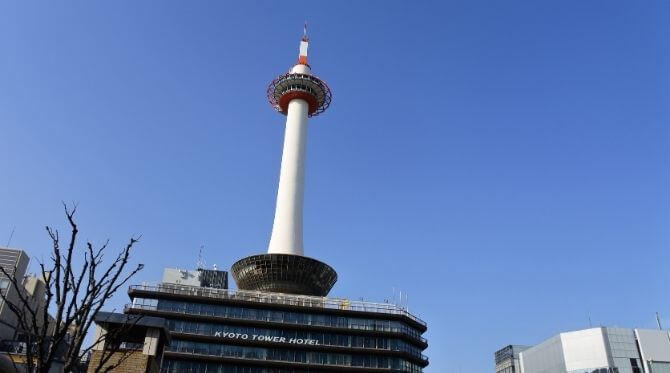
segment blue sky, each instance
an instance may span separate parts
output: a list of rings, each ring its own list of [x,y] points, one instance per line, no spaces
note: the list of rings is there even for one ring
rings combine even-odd
[[[121,246],[130,235],[143,234],[134,261],[147,264],[135,282],[157,282],[163,267],[195,267],[199,245],[205,245],[205,261],[227,269],[236,259],[266,250],[272,222],[285,118],[272,111],[265,99],[266,84],[293,64],[304,19],[310,23],[310,64],[334,91],[332,108],[310,122],[305,203],[305,253],[332,264],[341,276],[331,295],[381,301],[392,298],[393,287],[407,293],[410,310],[429,322],[429,372],[491,372],[493,351],[508,343],[533,344],[561,331],[587,327],[589,314],[594,324],[652,327],[657,310],[670,326],[669,274],[670,216],[669,122],[670,76],[670,3],[662,1],[474,1],[454,2],[238,2],[208,1],[22,2],[3,2],[0,6],[0,166],[0,242],[4,245],[14,227],[13,244],[42,259],[50,248],[44,225],[66,228],[59,201],[78,201],[82,238]],[[124,292],[112,300],[116,308],[128,301]]]

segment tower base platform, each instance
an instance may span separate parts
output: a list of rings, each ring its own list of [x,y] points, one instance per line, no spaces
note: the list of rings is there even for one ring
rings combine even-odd
[[[284,293],[317,296],[326,296],[337,280],[337,273],[332,267],[320,261],[303,256],[286,254],[261,254],[247,257],[235,262],[231,268],[232,275],[239,289],[243,290]]]

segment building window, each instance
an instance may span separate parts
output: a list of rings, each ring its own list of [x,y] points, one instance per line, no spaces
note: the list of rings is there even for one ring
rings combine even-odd
[[[643,373],[638,365],[637,359],[633,358],[630,358],[630,363],[632,368],[632,372],[635,373]]]

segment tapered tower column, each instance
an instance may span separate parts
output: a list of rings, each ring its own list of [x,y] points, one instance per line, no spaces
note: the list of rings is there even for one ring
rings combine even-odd
[[[337,275],[333,268],[323,262],[304,256],[303,237],[303,210],[305,159],[308,119],[325,111],[331,103],[331,92],[325,82],[313,75],[307,61],[308,40],[305,33],[301,41],[298,60],[288,73],[281,75],[272,81],[267,89],[268,99],[273,108],[280,113],[286,115],[286,123],[275,214],[272,231],[267,253],[244,258],[234,263],[231,270],[239,289],[325,296],[337,280]]]
[[[307,136],[308,104],[305,100],[297,98],[290,101],[288,105],[286,124],[275,215],[268,253],[277,253],[299,255],[304,255],[303,242],[303,205],[305,161],[305,151]]]

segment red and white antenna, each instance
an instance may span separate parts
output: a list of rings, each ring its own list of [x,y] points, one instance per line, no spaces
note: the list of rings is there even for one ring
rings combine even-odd
[[[298,64],[307,65],[307,55],[308,45],[307,26],[307,22],[305,22],[303,36],[300,42],[299,53]]]
[[[284,115],[288,115],[288,106],[290,101],[297,98],[305,100],[308,104],[308,117],[316,116],[324,112],[329,106],[332,98],[330,89],[324,81],[312,74],[311,69],[307,62],[308,46],[309,39],[307,33],[307,24],[305,21],[302,37],[300,41],[298,61],[290,68],[288,72],[278,77],[271,82],[267,89],[267,95],[270,105],[276,110]]]

